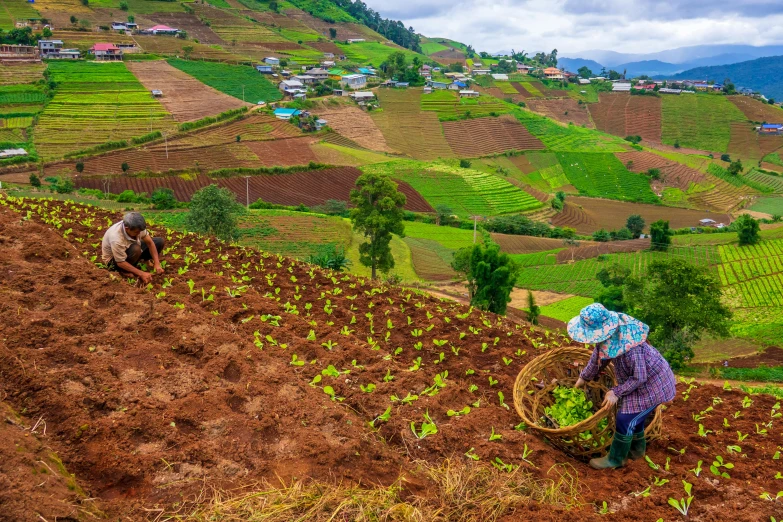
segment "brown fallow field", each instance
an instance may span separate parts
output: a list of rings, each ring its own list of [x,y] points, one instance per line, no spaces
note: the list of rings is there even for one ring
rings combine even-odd
[[[469,157],[478,157],[513,150],[541,150],[546,147],[514,118],[510,116],[505,115],[497,118],[492,117],[443,122],[443,129],[446,140],[451,148],[458,156]]]
[[[566,124],[573,122],[575,125],[582,126],[589,128],[595,128],[586,105],[579,105],[576,100],[569,98],[561,98],[559,99],[530,99],[526,101],[528,107],[533,111],[539,113]]]
[[[147,90],[160,89],[164,95],[159,99],[166,110],[172,114],[177,121],[181,122],[195,120],[208,116],[212,116],[228,110],[251,105],[233,97],[220,92],[206,85],[162,60],[152,61],[126,62],[127,66]]]
[[[646,172],[650,169],[659,169],[663,179],[651,182],[654,190],[659,191],[664,187],[674,187],[686,191],[694,183],[704,183],[708,177],[700,171],[650,152],[642,151],[632,151],[630,152],[618,153],[614,154],[630,171],[639,173]]]
[[[76,180],[77,188],[106,189],[106,180],[111,179],[109,188],[112,193],[119,193],[127,189],[150,194],[156,189],[162,187],[173,189],[176,197],[179,201],[188,201],[196,191],[213,183],[229,189],[237,196],[238,201],[246,202],[249,189],[249,201],[253,202],[260,198],[267,202],[284,205],[319,205],[330,199],[348,201],[351,189],[355,188],[356,179],[362,174],[360,170],[350,167],[342,167],[275,175],[256,175],[248,177],[212,178],[204,175],[192,176],[131,177],[82,176]],[[406,195],[407,200],[406,209],[418,212],[433,212],[432,208],[408,183],[398,182],[399,190]]]
[[[579,233],[590,234],[600,229],[615,230],[624,227],[628,216],[635,214],[640,214],[649,227],[650,223],[659,220],[668,220],[671,228],[681,228],[698,226],[701,219],[708,218],[727,224],[732,220],[727,214],[646,204],[632,203],[574,196],[568,196],[563,212],[557,214],[552,220],[552,225],[574,227]]]
[[[590,104],[589,110],[597,129],[612,134],[623,137],[630,135],[640,135],[645,142],[660,143],[661,139],[661,98],[642,96],[632,96],[626,93],[599,93],[599,104]]]
[[[368,149],[383,152],[394,152],[373,120],[365,111],[353,106],[327,106],[313,111],[317,115],[328,122],[328,126],[340,134],[352,140],[359,145]]]

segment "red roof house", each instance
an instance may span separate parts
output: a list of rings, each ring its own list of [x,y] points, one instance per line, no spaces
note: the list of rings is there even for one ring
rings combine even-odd
[[[175,34],[179,32],[179,30],[165,25],[155,25],[149,29],[149,33],[150,32],[155,35],[162,34]]]
[[[105,61],[122,60],[122,52],[118,47],[111,43],[96,43],[89,51],[94,55],[96,60]]]

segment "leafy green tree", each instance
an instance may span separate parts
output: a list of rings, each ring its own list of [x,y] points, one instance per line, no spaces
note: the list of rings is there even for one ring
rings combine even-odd
[[[31,173],[29,177],[29,179],[30,185],[37,188],[41,187],[41,183],[40,179],[35,173]]]
[[[528,291],[527,302],[528,300],[528,320],[534,325],[538,325],[538,319],[540,315],[540,307],[536,303],[532,291]]]
[[[84,169],[84,162],[80,160],[76,162],[75,167],[78,173],[82,173]]]
[[[737,176],[742,173],[743,169],[741,160],[737,159],[737,160],[731,162],[727,170],[729,174],[734,175],[732,176]]]
[[[625,304],[623,298],[623,285],[631,273],[630,269],[619,264],[614,263],[602,269],[595,275],[603,287],[595,298],[595,301],[602,304],[608,309],[617,312],[625,312]]]
[[[393,233],[403,237],[404,232],[403,215],[403,208],[406,203],[406,196],[397,190],[398,185],[386,176],[367,173],[356,179],[356,188],[351,191],[350,200],[355,208],[350,212],[354,230],[361,233],[367,238],[367,242],[360,244],[360,263],[371,268],[371,278],[377,279],[377,269],[384,273],[395,266],[390,246]]]
[[[159,187],[151,194],[151,200],[155,209],[166,210],[175,208],[177,205],[177,201],[175,197],[173,189],[163,187]]]
[[[578,75],[583,78],[587,79],[593,76],[593,72],[586,66],[581,66],[577,71]]]
[[[611,240],[611,236],[609,232],[604,229],[600,229],[592,234],[593,241],[603,242],[607,242]]]
[[[121,0],[119,4],[119,8],[123,11],[127,11],[129,10],[129,6],[127,1],[125,0]]]
[[[71,24],[76,24],[77,20],[76,16],[72,15],[71,14],[70,19]]]
[[[705,333],[721,336],[728,335],[731,312],[722,302],[722,292],[719,281],[707,268],[698,266],[681,259],[668,259],[651,262],[646,274],[628,277],[625,281],[623,295],[629,314],[650,325],[649,341],[659,349],[675,369],[685,364],[693,355],[692,345]]]
[[[650,228],[651,242],[651,250],[656,251],[667,251],[671,243],[672,232],[669,227],[669,221],[659,220],[651,224]]]
[[[462,248],[455,253],[452,263],[452,268],[467,279],[467,285],[472,306],[499,314],[505,314],[510,295],[518,274],[518,266],[506,253],[500,253],[499,245],[492,243],[486,246],[480,244]]]
[[[124,172],[122,173],[127,173],[130,168],[129,164],[127,162],[123,162],[121,165],[121,170]]]
[[[470,160],[465,159],[461,159],[459,163],[459,166],[462,168],[470,168],[472,164]]]
[[[626,227],[632,234],[634,238],[638,238],[641,234],[646,224],[644,219],[638,214],[628,216],[626,223]]]
[[[134,23],[135,21],[135,17],[134,15],[130,15],[127,17],[127,21],[130,23]]]
[[[228,240],[238,238],[239,232],[237,224],[238,216],[245,212],[244,207],[237,202],[233,193],[225,188],[221,188],[213,184],[198,190],[191,198],[190,209],[186,217],[185,224],[188,229],[195,232],[214,235],[220,238]]]
[[[440,226],[444,226],[449,225],[451,221],[451,217],[454,213],[452,208],[446,205],[442,204],[435,207],[437,221]]]
[[[752,245],[758,243],[760,239],[759,231],[760,229],[759,222],[751,216],[747,214],[742,214],[734,224],[738,233],[739,245]]]
[[[42,34],[43,38],[51,38],[53,33],[49,27],[44,27]]]
[[[337,38],[337,29],[335,28],[329,28],[329,32],[330,38],[331,39],[333,40]]]

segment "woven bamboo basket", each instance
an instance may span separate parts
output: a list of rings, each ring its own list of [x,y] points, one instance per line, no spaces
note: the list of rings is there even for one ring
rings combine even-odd
[[[574,425],[561,428],[545,416],[545,408],[554,404],[554,398],[551,393],[557,386],[573,387],[581,372],[588,362],[592,352],[587,347],[569,346],[548,351],[529,362],[519,373],[514,386],[514,402],[517,412],[532,431],[548,439],[552,445],[577,458],[586,459],[605,453],[611,443],[615,428],[615,407],[609,406],[599,409],[591,417]],[[601,405],[605,395],[616,383],[613,367],[609,364],[597,381],[588,382],[585,387],[587,398],[595,405]],[[645,431],[648,441],[659,437],[661,433],[661,408],[659,407],[653,417],[649,415]]]

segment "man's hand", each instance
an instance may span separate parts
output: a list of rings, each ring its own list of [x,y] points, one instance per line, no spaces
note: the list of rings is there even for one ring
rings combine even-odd
[[[576,388],[581,388],[585,385],[585,381],[580,377],[579,377],[574,386]]]
[[[141,281],[145,284],[149,284],[152,282],[153,278],[153,274],[145,272],[140,272],[142,273],[138,276]]]
[[[602,407],[604,407],[608,405],[614,406],[618,401],[618,397],[616,396],[612,390],[609,390],[607,394],[605,395]]]
[[[154,265],[154,269],[157,275],[158,274],[163,274],[164,272],[164,270],[160,263],[155,263]]]

